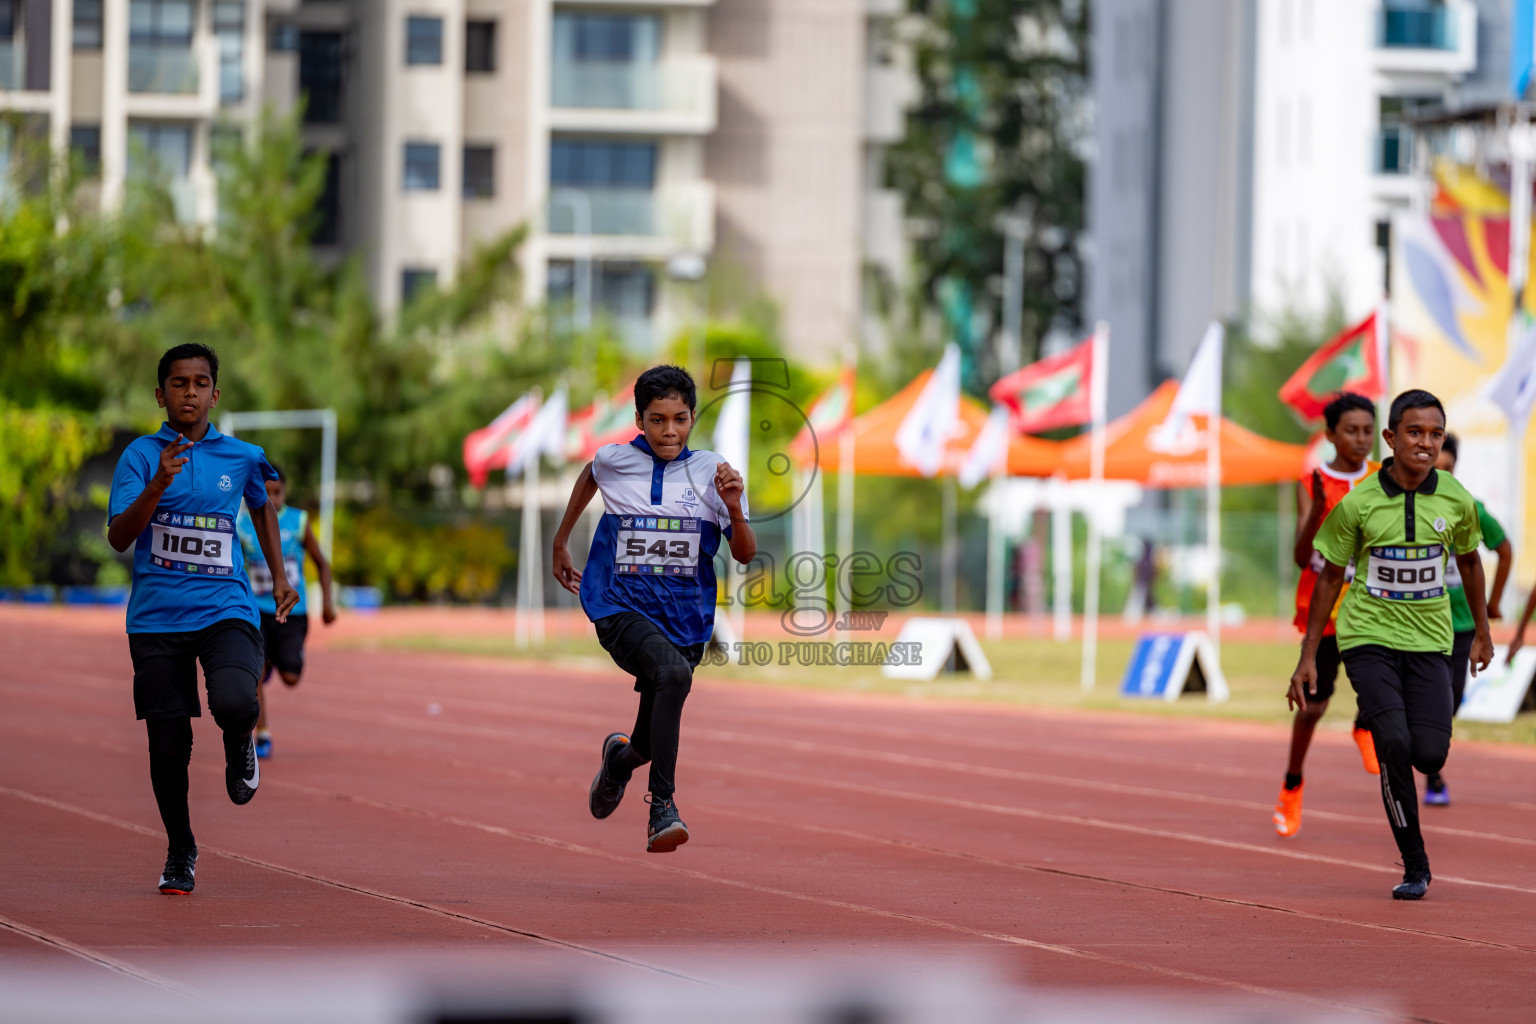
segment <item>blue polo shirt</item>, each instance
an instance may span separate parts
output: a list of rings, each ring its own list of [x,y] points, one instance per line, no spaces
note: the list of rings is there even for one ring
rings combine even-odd
[[[133,584],[127,611],[127,633],[192,632],[226,619],[242,619],[259,628],[259,620],[235,526],[242,498],[254,510],[268,502],[264,481],[278,478],[259,446],[221,434],[210,424],[204,438],[181,453],[187,460],[166,491],[134,547]],[[137,500],[157,472],[162,450],[176,442],[177,432],[164,423],[157,433],[136,438],[126,449],[116,466],[109,501],[108,524]]]

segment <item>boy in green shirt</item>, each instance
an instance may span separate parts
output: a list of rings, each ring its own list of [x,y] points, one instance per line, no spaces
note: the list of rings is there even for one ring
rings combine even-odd
[[[1452,616],[1453,642],[1451,657],[1452,663],[1453,713],[1459,709],[1463,699],[1471,647],[1475,634],[1475,625],[1462,580],[1454,562],[1447,564],[1447,578]],[[1513,563],[1513,552],[1502,525],[1488,511],[1480,500],[1474,499],[1484,546],[1496,553],[1497,564],[1490,594],[1487,601],[1487,614],[1490,621],[1501,618],[1501,600]],[[1454,475],[1460,446],[1455,434],[1447,433],[1436,468],[1445,474]],[[1424,798],[1425,805],[1444,806],[1449,804],[1448,792],[1441,773],[1427,777]]]
[[[1439,400],[1424,390],[1411,390],[1394,399],[1383,438],[1394,453],[1374,475],[1357,485],[1328,516],[1313,542],[1326,561],[1312,595],[1308,626],[1287,696],[1289,705],[1303,707],[1317,691],[1316,653],[1350,561],[1355,560],[1357,573],[1335,621],[1338,646],[1358,702],[1359,718],[1372,733],[1380,767],[1384,806],[1403,861],[1405,879],[1392,890],[1394,899],[1416,900],[1425,896],[1431,877],[1418,820],[1414,768],[1430,776],[1442,768],[1449,751],[1452,718],[1451,653],[1453,638],[1445,565],[1453,557],[1464,580],[1476,630],[1469,654],[1474,674],[1492,661],[1492,645],[1486,611],[1484,578],[1477,549],[1482,537],[1472,497],[1450,476],[1435,469],[1445,436],[1445,412]]]

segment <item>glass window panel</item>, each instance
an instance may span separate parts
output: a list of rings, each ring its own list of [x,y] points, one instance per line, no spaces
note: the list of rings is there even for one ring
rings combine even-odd
[[[103,41],[103,17],[102,0],[74,0],[72,44],[74,48],[84,50],[100,49]]]
[[[465,54],[466,71],[473,73],[489,73],[495,71],[495,55],[496,21],[469,21],[466,25]]]
[[[244,25],[244,5],[243,0],[221,0],[214,5],[213,12],[213,25],[216,30],[242,30]]]
[[[437,276],[435,270],[418,268],[407,268],[402,270],[401,281],[401,305],[408,305],[412,302],[425,290],[435,285]]]
[[[440,65],[442,61],[442,37],[443,23],[441,18],[412,16],[407,18],[406,62],[412,65]]]
[[[466,146],[464,150],[463,175],[463,193],[464,197],[479,198],[492,197],[495,193],[495,149],[491,146]]]
[[[437,191],[440,186],[440,145],[433,143],[407,142],[404,148],[404,171],[403,186],[406,191]]]
[[[599,188],[654,189],[657,146],[652,142],[626,142],[580,139],[555,139],[551,147],[551,183],[556,186]]]

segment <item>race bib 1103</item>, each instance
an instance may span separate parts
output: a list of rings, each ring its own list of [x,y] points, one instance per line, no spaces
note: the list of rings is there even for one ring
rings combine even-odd
[[[700,521],[696,518],[679,518],[624,516],[619,520],[615,549],[615,572],[626,574],[696,576],[701,547]]]
[[[160,568],[176,572],[213,576],[229,577],[234,575],[233,550],[236,540],[233,520],[229,517],[216,515],[188,515],[158,511],[151,523],[151,563]]]
[[[1445,594],[1445,547],[1439,544],[1371,548],[1367,565],[1366,589],[1371,596],[1391,600],[1422,600],[1440,597]]]

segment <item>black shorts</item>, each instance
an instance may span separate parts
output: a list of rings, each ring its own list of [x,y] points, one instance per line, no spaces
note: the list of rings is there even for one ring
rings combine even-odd
[[[1328,701],[1334,696],[1341,660],[1336,635],[1328,634],[1321,638],[1316,654],[1317,682],[1317,691],[1315,695],[1307,694],[1308,701],[1320,703]]]
[[[1351,684],[1357,695],[1358,712],[1357,721],[1366,724],[1373,718],[1385,712],[1406,711],[1411,726],[1432,728],[1450,732],[1452,718],[1451,657],[1440,652],[1404,652],[1377,645],[1365,645],[1344,651],[1342,656]]]
[[[635,691],[643,692],[643,684],[655,677],[655,666],[675,660],[685,662],[690,671],[696,668],[702,658],[705,644],[682,646],[675,643],[651,620],[636,612],[623,612],[596,620],[594,624],[599,641],[620,668],[636,678]]]
[[[1476,635],[1475,630],[1454,633],[1451,657],[1451,681],[1453,696],[1453,712],[1458,711],[1463,700],[1470,661],[1470,651]]]
[[[197,631],[173,633],[129,633],[129,646],[134,668],[134,700],[137,719],[158,719],[202,716],[197,684],[197,664],[200,660],[209,687],[244,689],[248,682],[252,701],[263,662],[261,636],[253,625],[241,619],[224,619]]]
[[[301,675],[304,667],[304,646],[307,637],[308,621],[307,614],[290,614],[285,622],[279,624],[274,614],[261,612],[261,633],[264,643],[266,661],[274,665],[281,674]]]

